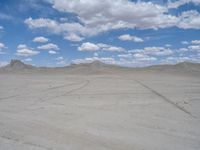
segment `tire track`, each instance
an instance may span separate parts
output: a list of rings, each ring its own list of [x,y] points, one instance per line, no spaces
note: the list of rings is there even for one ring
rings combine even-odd
[[[197,118],[194,116],[188,111],[174,102],[169,99],[155,90],[151,88],[145,84],[137,80],[135,80],[137,83],[149,90],[156,95],[162,99],[166,102],[170,104],[174,107],[185,113],[190,116],[194,118]]]
[[[12,96],[4,97],[0,98],[0,101],[6,100],[12,98],[14,98],[19,96],[21,95],[10,95]]]
[[[58,86],[51,87],[44,90],[42,91],[44,92],[57,89],[62,88],[73,85],[80,84],[82,82],[79,82],[75,83],[71,83]]]
[[[13,95],[6,97],[4,97],[0,98],[0,101],[9,100],[7,99],[16,98],[21,96],[25,97],[23,96],[35,96],[35,94],[46,92],[53,90],[55,90],[60,88],[69,87],[67,86],[77,85],[81,83],[82,82],[77,82],[78,83],[63,84],[65,85],[56,86],[49,88],[47,88],[47,89],[35,92],[30,93],[32,94],[27,93],[29,94],[19,94]]]
[[[14,142],[25,145],[33,147],[35,147],[46,150],[53,150],[53,148],[44,146],[39,144],[37,144],[30,142],[24,142],[19,140],[19,139],[7,136],[3,135],[1,137],[0,135],[1,138]]]
[[[77,88],[74,88],[64,93],[63,94],[48,98],[49,99],[42,99],[38,101],[35,103],[34,104],[34,105],[38,103],[39,101],[39,103],[51,100],[57,98],[62,97],[74,92],[82,89],[86,87],[90,82],[89,80],[86,80],[84,84]]]

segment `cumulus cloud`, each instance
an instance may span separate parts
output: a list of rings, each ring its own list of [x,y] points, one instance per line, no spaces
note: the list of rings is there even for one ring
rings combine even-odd
[[[122,54],[118,55],[119,58],[129,60],[134,60],[138,62],[143,61],[156,61],[157,59],[158,58],[154,57],[148,55],[141,52],[137,52],[135,53],[131,54],[133,53]]]
[[[0,55],[3,54],[5,54],[5,52],[1,51],[7,47],[4,45],[4,44],[0,42]]]
[[[142,49],[134,49],[129,51],[129,53],[134,53],[132,54],[139,53],[143,55],[159,56],[168,56],[173,54],[174,53],[170,48],[162,47],[146,47]]]
[[[28,46],[24,44],[19,44],[17,47],[17,49],[21,49],[28,48]]]
[[[52,43],[50,43],[40,46],[38,46],[38,49],[45,50],[55,50],[53,51],[58,50],[60,49],[57,45]]]
[[[76,0],[72,1],[52,0],[53,7],[59,11],[64,12],[72,12],[76,14],[80,17],[81,21],[85,23],[86,25],[90,27],[94,27],[96,26],[101,28],[101,30],[107,30],[108,26],[109,26],[113,29],[128,27],[135,28],[135,27],[142,28],[150,28],[166,26],[170,26],[171,22],[170,20],[173,19],[170,15],[164,15],[165,12],[167,12],[167,8],[150,2],[139,2],[135,3],[128,0],[106,0],[102,3],[101,1],[96,0],[90,1],[92,0],[80,0],[82,1]],[[165,26],[162,18],[162,17],[166,18],[167,16],[169,19],[165,21]]]
[[[200,1],[198,0],[178,0],[174,2],[169,2],[168,4],[168,8],[171,8],[169,9],[173,8],[177,8],[185,4],[190,3],[190,2],[195,4],[198,5],[200,4]]]
[[[116,62],[114,58],[110,57],[88,57],[90,58],[78,59],[72,60],[72,63],[75,64],[86,63],[90,63],[94,61],[99,61],[109,64],[115,64],[115,62]]]
[[[111,64],[125,66],[147,66],[153,64],[156,59],[157,58],[146,56],[141,57],[143,56],[140,57],[140,58],[136,56],[137,58],[134,57],[134,55],[131,59],[127,59],[121,58],[119,60],[115,58],[111,57],[91,57],[87,58],[79,59],[72,60],[72,63],[76,64],[85,63],[90,63],[94,61],[100,61],[107,64]]]
[[[176,53],[169,48],[167,47],[157,47],[153,46],[151,47],[145,47],[142,49],[136,49],[130,50],[118,55],[119,58],[122,64],[132,66],[130,65],[137,66],[148,66],[150,65],[159,63],[161,61],[161,57],[163,61],[164,59],[165,61],[166,57],[170,57],[174,55]]]
[[[54,60],[56,60],[58,65],[66,65],[67,64],[66,59],[63,59],[65,58],[61,56],[59,57],[58,57]]]
[[[123,58],[132,58],[134,56],[130,53],[126,54],[122,54],[118,55],[118,57]]]
[[[67,22],[59,21],[59,19],[55,20],[47,18],[38,18],[36,19],[28,18],[24,21],[31,29],[40,28],[44,28],[53,33],[57,34],[61,34],[66,40],[75,41],[82,41],[84,37],[97,35],[97,34],[111,30],[126,28],[133,29],[155,29],[173,27],[175,26],[184,29],[199,29],[200,27],[199,23],[200,15],[197,11],[188,11],[184,12],[177,16],[170,14],[167,6],[155,4],[151,2],[146,2],[138,1],[140,2],[135,2],[128,0],[104,0],[104,2],[97,0],[75,0],[71,1],[55,0],[51,0],[50,3],[52,4],[53,8],[61,12],[68,12],[76,14],[80,22]],[[131,39],[136,42],[142,42],[142,39],[137,37],[128,37],[128,35],[126,39]]]
[[[79,51],[96,51],[100,50],[100,47],[97,45],[89,42],[85,42],[87,43],[84,43],[79,47],[78,48]]]
[[[39,52],[38,51],[34,51],[30,49],[21,49],[17,50],[17,51],[16,55],[18,56],[22,56],[26,57],[33,56],[39,54]]]
[[[56,58],[56,60],[60,61],[58,60],[63,60],[65,59],[61,56],[59,57]]]
[[[4,49],[5,48],[6,48],[4,44],[2,43],[0,43],[0,50]]]
[[[2,26],[0,26],[0,31],[3,31],[4,29],[4,27]]]
[[[169,44],[165,44],[165,47],[171,47],[173,45]]]
[[[188,48],[192,51],[200,52],[200,45],[192,45],[188,47]]]
[[[125,51],[125,49],[121,47],[117,47],[115,46],[102,43],[98,43],[97,46],[101,48],[100,49],[104,51],[117,52],[121,52]]]
[[[23,60],[26,62],[31,62],[33,60],[31,58],[27,58]]]
[[[144,40],[143,39],[136,36],[132,36],[128,34],[125,34],[118,37],[118,38],[123,41],[128,41],[139,42],[143,42]]]
[[[186,29],[192,29],[190,28],[195,29],[200,29],[200,14],[195,10],[189,10],[191,11],[187,11],[183,12],[179,18],[179,21],[177,25],[179,28]]]
[[[182,52],[187,52],[188,50],[188,48],[180,48],[179,51]]]
[[[84,43],[79,47],[78,48],[79,51],[100,51],[98,50],[113,52],[121,52],[125,50],[121,47],[118,47],[102,43],[95,44],[93,43],[87,42],[85,43]]]
[[[200,44],[200,40],[194,40],[190,43],[195,44]]]
[[[57,52],[52,50],[51,50],[47,53],[54,55],[52,54],[57,54]]]
[[[141,53],[137,53],[133,55],[136,60],[143,61],[155,61],[158,59],[154,57],[152,57]]]
[[[186,45],[190,43],[187,41],[184,41],[180,42],[184,45]]]
[[[61,60],[56,63],[59,65],[66,65],[68,63],[64,60]]]
[[[63,35],[65,39],[70,40],[78,40],[78,35],[81,38],[80,34],[84,35],[89,34],[89,29],[87,29],[82,25],[78,23],[72,22],[74,23],[70,23],[66,22],[65,23],[59,22],[58,21],[46,18],[41,18],[35,19],[29,18],[24,21],[28,26],[30,29],[34,29],[43,28],[50,32],[55,34],[59,34]]]
[[[63,38],[70,41],[77,42],[84,40],[84,38],[76,34],[72,33],[71,33],[67,35]]]
[[[19,46],[18,44],[16,55],[19,56],[28,57],[37,55],[41,52],[37,51],[31,50],[33,49],[24,44],[20,44]]]
[[[145,47],[143,51],[143,53],[151,55],[162,56],[166,56],[174,54],[173,53],[173,51],[171,49],[163,47]]]
[[[35,42],[44,43],[49,41],[49,39],[41,36],[40,37],[36,37],[32,40]]]
[[[9,64],[7,61],[0,61],[0,67],[1,67],[5,66]]]

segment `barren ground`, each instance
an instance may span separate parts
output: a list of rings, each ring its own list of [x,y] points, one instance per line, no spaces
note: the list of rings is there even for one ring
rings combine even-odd
[[[134,72],[127,74],[121,74],[81,75],[77,75],[61,73],[56,74],[42,73],[34,73],[18,74],[4,73],[0,74],[0,150],[200,150],[200,78],[197,76],[189,75],[185,76],[177,74],[173,75],[165,73],[141,72]]]

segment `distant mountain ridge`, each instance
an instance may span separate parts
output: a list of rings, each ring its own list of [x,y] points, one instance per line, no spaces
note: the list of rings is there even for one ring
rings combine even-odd
[[[1,68],[4,70],[10,71],[14,71],[27,70],[37,68],[31,65],[26,64],[19,60],[13,59],[12,59],[10,63],[7,65]]]
[[[130,70],[128,71],[135,70],[154,70],[161,71],[165,70],[182,71],[191,71],[200,72],[200,64],[198,63],[187,62],[183,62],[176,64],[172,65],[168,64],[164,65],[156,65],[147,67],[139,68],[131,68],[114,65],[110,64],[106,64],[100,61],[94,61],[90,63],[71,64],[70,66],[60,67],[51,68],[45,67],[36,67],[25,63],[19,60],[13,59],[8,65],[1,68],[0,69],[0,70],[11,71],[28,71],[32,70],[32,71],[36,70],[40,71],[55,70],[67,71],[70,72],[75,73],[77,72],[86,74],[95,73],[106,72],[110,72],[120,70]]]

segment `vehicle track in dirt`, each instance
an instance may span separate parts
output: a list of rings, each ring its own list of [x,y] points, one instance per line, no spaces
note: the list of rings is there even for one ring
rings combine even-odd
[[[149,90],[157,96],[159,97],[166,102],[170,104],[174,107],[185,113],[191,117],[193,118],[197,118],[191,114],[193,113],[191,113],[184,108],[180,106],[179,105],[168,98],[155,90],[150,87],[142,82],[138,80],[135,80],[135,82],[137,82],[139,84],[143,87]]]

